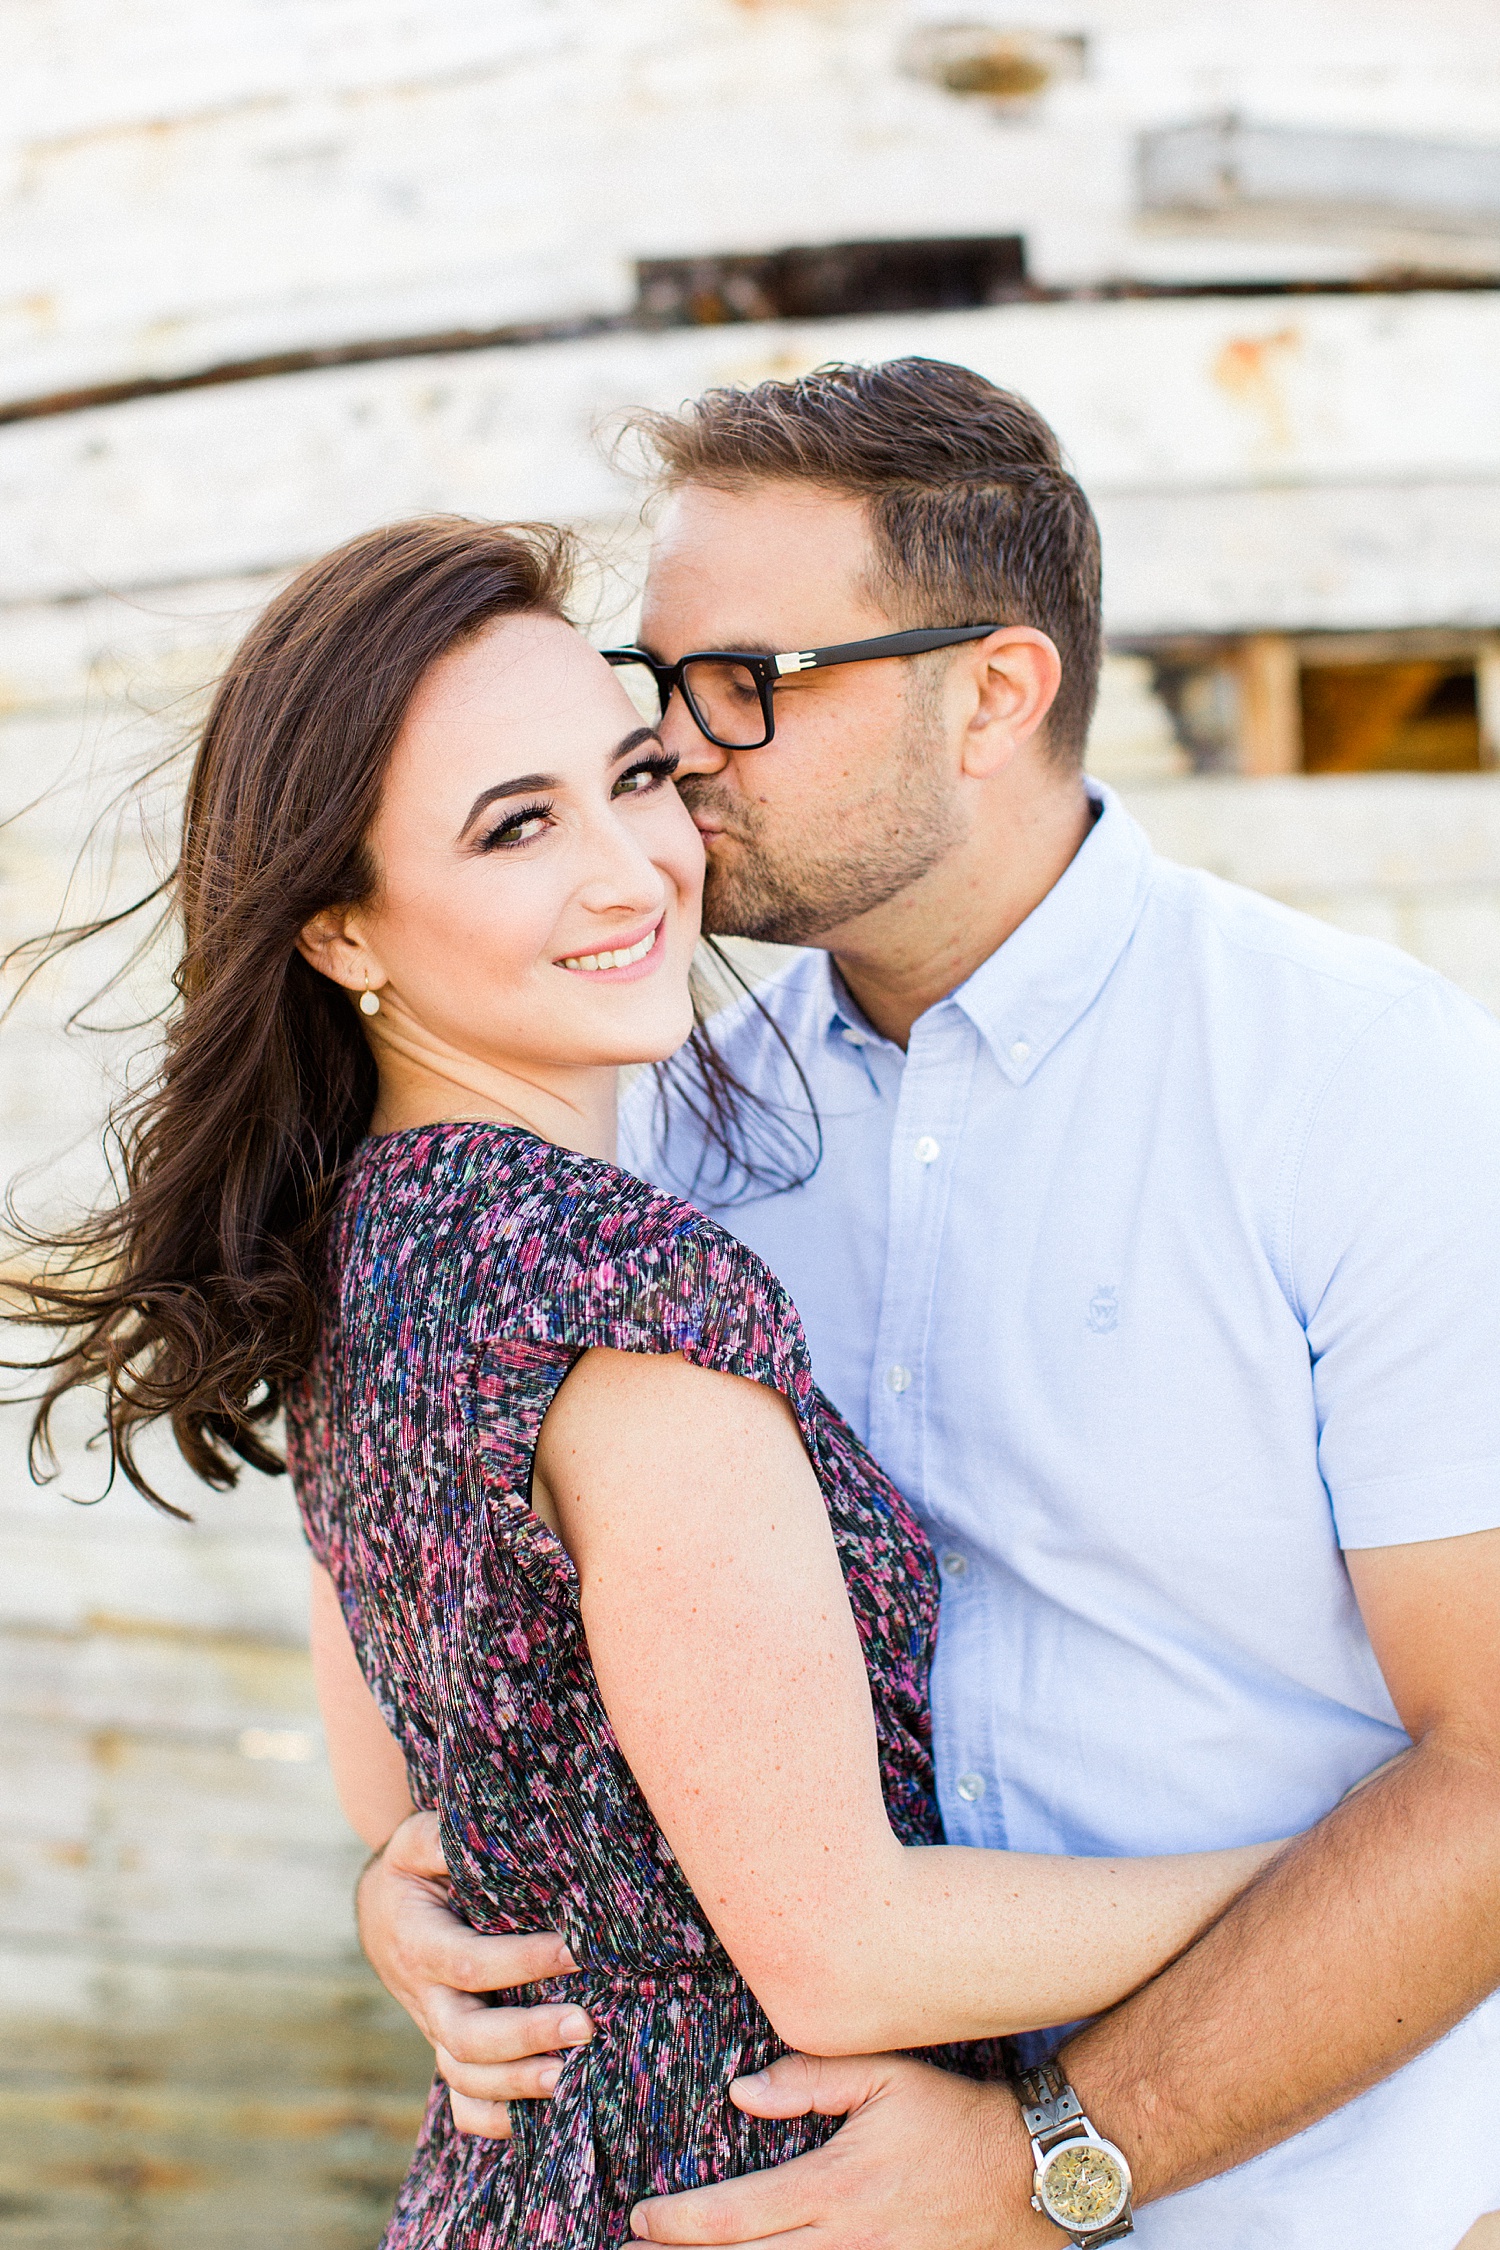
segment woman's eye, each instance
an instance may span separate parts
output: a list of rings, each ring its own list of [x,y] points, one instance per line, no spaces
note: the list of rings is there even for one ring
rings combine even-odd
[[[544,832],[550,824],[550,808],[536,806],[516,812],[500,823],[484,837],[482,847],[485,851],[514,848],[528,843]]]
[[[615,783],[612,795],[648,793],[676,774],[678,761],[675,755],[668,755],[644,761],[628,769]]]

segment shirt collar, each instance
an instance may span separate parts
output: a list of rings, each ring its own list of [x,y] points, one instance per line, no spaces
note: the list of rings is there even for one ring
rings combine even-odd
[[[1023,1084],[1090,1006],[1124,950],[1142,910],[1151,881],[1152,853],[1147,837],[1105,784],[1089,779],[1088,794],[1100,809],[1087,837],[1059,880],[1022,924],[968,979],[914,1027],[952,1006],[961,1010],[985,1039],[1003,1073],[1014,1082]],[[821,1012],[828,1033],[854,1045],[887,1046],[846,992],[828,956],[821,957]]]
[[[818,1009],[828,1035],[841,1039],[852,1048],[887,1047],[899,1053],[892,1042],[872,1026],[848,991],[829,954],[819,953],[817,976],[821,989],[817,997]]]

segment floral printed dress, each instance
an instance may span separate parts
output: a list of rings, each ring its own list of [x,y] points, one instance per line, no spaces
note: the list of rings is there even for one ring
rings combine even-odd
[[[592,2044],[568,2055],[551,2099],[515,2104],[510,2142],[458,2136],[439,2083],[384,2241],[385,2250],[493,2250],[536,2243],[585,2250],[628,2242],[632,2203],[780,2162],[828,2138],[836,2120],[750,2120],[727,2100],[728,2081],[768,2063],[783,2047],[711,1929],[616,1744],[592,1673],[569,1555],[528,1504],[533,1451],[547,1407],[572,1364],[591,1346],[671,1354],[776,1388],[791,1402],[828,1507],[870,1676],[888,1817],[905,1843],[941,1841],[933,1784],[927,1690],[939,1606],[933,1557],[901,1497],[814,1385],[798,1316],[756,1257],[700,1214],[604,1164],[559,1150],[519,1129],[464,1122],[368,1140],[351,1165],[332,1228],[327,1308],[316,1362],[289,1409],[290,1464],[311,1547],[332,1576],[363,1672],[405,1753],[414,1802],[439,1813],[455,1912],[482,1932],[553,1928],[564,1934],[581,1970],[504,1997],[581,2002],[597,2026]],[[942,2058],[989,2076],[991,2049]]]

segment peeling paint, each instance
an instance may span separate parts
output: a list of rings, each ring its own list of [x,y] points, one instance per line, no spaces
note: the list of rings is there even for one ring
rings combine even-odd
[[[1290,408],[1281,379],[1286,362],[1302,350],[1303,340],[1300,328],[1289,326],[1259,337],[1235,337],[1225,343],[1212,364],[1211,379],[1229,396],[1252,411],[1260,420],[1264,443],[1268,451],[1289,451],[1294,441]]]

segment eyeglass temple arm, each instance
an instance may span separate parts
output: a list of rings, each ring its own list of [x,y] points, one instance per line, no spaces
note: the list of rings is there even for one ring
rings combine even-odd
[[[772,659],[778,676],[829,666],[881,657],[917,654],[981,638],[999,629],[994,623],[953,628],[916,629],[872,639],[777,655]]]

